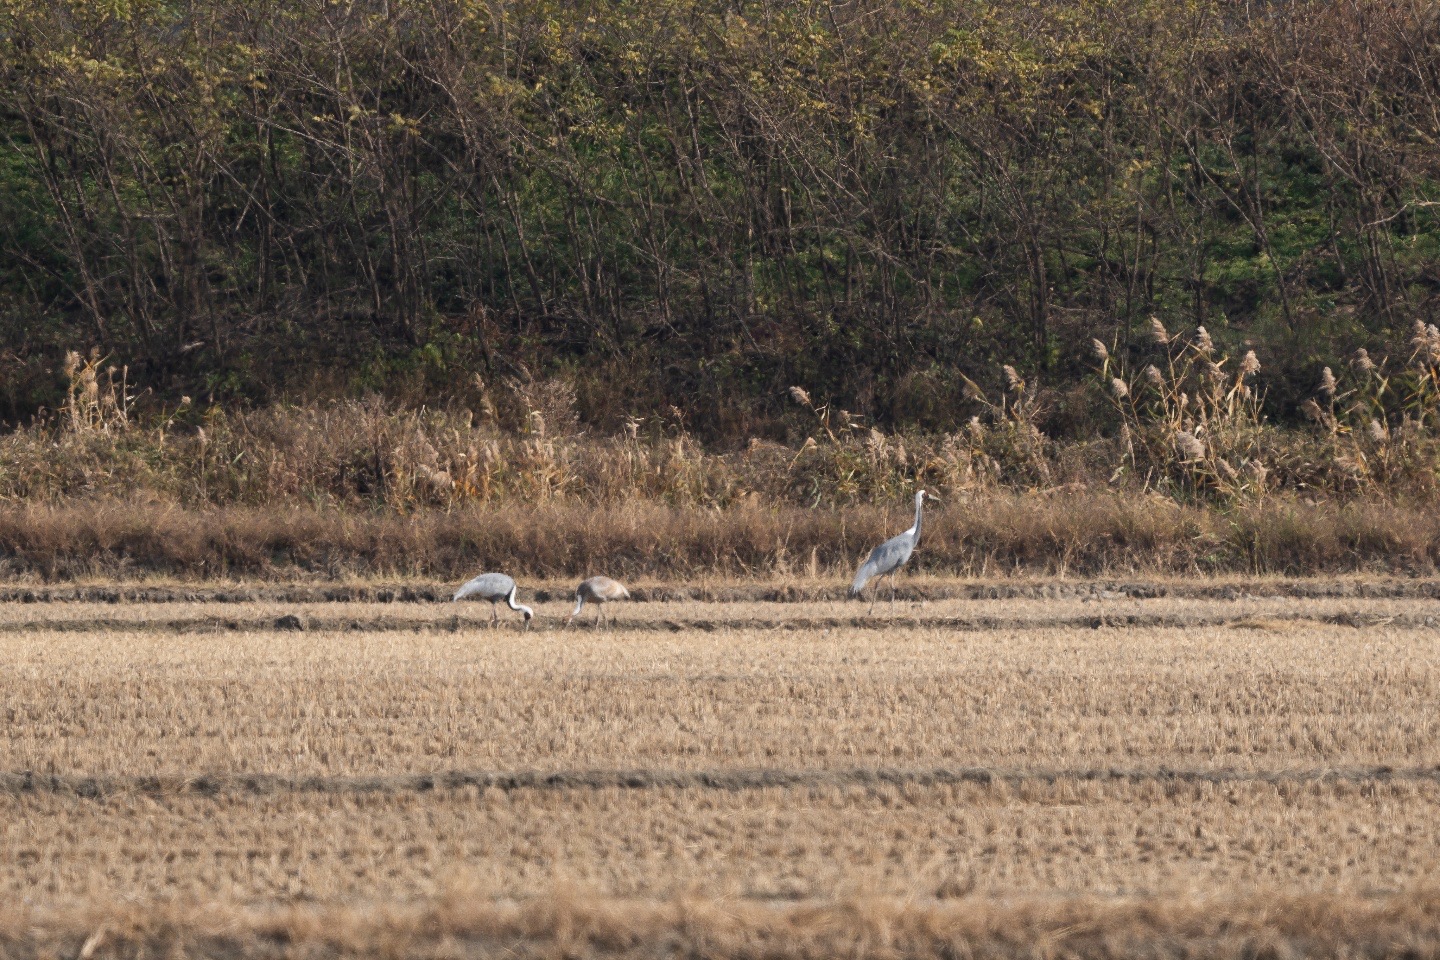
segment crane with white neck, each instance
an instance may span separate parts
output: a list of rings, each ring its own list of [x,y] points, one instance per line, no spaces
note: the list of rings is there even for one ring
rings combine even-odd
[[[510,609],[520,612],[523,616],[525,628],[528,628],[534,615],[533,608],[516,602],[517,585],[514,579],[502,573],[483,573],[464,584],[454,595],[453,600],[459,601],[467,597],[473,596],[492,603],[492,626],[498,625],[498,604],[503,601]]]

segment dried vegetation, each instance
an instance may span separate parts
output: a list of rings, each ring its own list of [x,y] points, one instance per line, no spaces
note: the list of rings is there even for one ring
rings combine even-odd
[[[462,581],[479,569],[501,569],[524,576],[566,578],[604,569],[611,576],[657,578],[672,582],[718,576],[847,579],[862,554],[909,522],[902,504],[892,510],[876,505],[826,509],[741,504],[722,511],[642,501],[598,507],[583,503],[485,505],[405,514],[284,505],[190,510],[166,505],[104,501],[0,508],[0,571],[14,580],[133,579],[155,577],[203,578],[330,579],[421,576]],[[1348,572],[1424,575],[1440,568],[1440,514],[1431,508],[1361,501],[1347,504],[1269,500],[1224,511],[1153,497],[1071,491],[1036,497],[1002,491],[954,501],[932,515],[913,563],[918,570],[982,577],[1017,575],[1312,574]]]

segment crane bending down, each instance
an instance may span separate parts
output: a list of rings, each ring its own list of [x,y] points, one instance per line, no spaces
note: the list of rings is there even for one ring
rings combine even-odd
[[[849,591],[851,597],[862,596],[864,588],[872,579],[876,581],[867,613],[872,611],[878,596],[879,578],[889,576],[892,588],[891,601],[892,609],[895,598],[895,574],[910,558],[918,542],[921,533],[923,505],[926,499],[939,503],[937,498],[920,489],[915,495],[915,521],[911,528],[876,547],[865,562],[859,568]]]
[[[624,586],[610,577],[596,576],[585,580],[579,584],[575,593],[577,604],[566,624],[567,629],[588,600],[596,606],[597,613],[595,623],[598,628],[603,616],[603,606],[606,602],[623,599],[629,599],[630,595]]]
[[[524,623],[528,629],[534,614],[533,608],[516,602],[517,585],[513,578],[499,573],[484,573],[474,578],[458,589],[452,600],[458,601],[472,595],[492,603],[492,625],[498,624],[498,604],[503,600],[510,609],[523,613]]]

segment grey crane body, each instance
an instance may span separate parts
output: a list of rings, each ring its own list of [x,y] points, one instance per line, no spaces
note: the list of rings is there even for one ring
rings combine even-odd
[[[597,628],[603,617],[603,604],[611,601],[630,598],[628,590],[620,583],[610,578],[602,576],[596,576],[587,579],[580,583],[575,594],[578,603],[566,624],[567,628],[580,612],[587,601],[595,605],[597,612],[595,623]]]
[[[498,623],[498,604],[503,601],[509,608],[522,613],[527,628],[534,614],[532,608],[516,602],[517,585],[513,578],[499,573],[484,573],[467,582],[454,595],[453,600],[458,601],[471,596],[492,602],[492,624]]]
[[[911,557],[919,540],[922,528],[924,500],[937,500],[922,489],[915,495],[915,521],[911,528],[877,546],[858,570],[849,592],[850,597],[861,596],[866,585],[872,580],[876,581],[869,610],[873,610],[879,587],[878,580],[883,577],[890,576],[892,591],[891,602],[893,607],[895,595],[894,575]]]

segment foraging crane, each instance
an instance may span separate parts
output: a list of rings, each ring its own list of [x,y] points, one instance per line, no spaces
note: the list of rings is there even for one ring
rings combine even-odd
[[[534,615],[533,608],[516,602],[517,585],[513,578],[499,573],[483,573],[461,586],[452,599],[458,601],[472,595],[492,603],[492,626],[498,625],[498,605],[502,600],[513,610],[523,613],[525,627],[528,628]]]
[[[611,578],[596,575],[580,583],[575,593],[577,604],[566,624],[567,629],[580,612],[587,600],[595,604],[597,612],[595,624],[598,628],[603,616],[603,604],[613,600],[629,599],[630,595],[624,586]]]
[[[939,503],[938,499],[921,489],[915,496],[915,521],[911,528],[876,547],[865,562],[859,568],[849,591],[851,597],[861,596],[865,585],[874,578],[876,583],[867,613],[872,612],[878,595],[879,578],[889,576],[892,589],[891,604],[893,609],[895,597],[895,574],[910,558],[918,542],[921,533],[923,504],[926,499]]]

